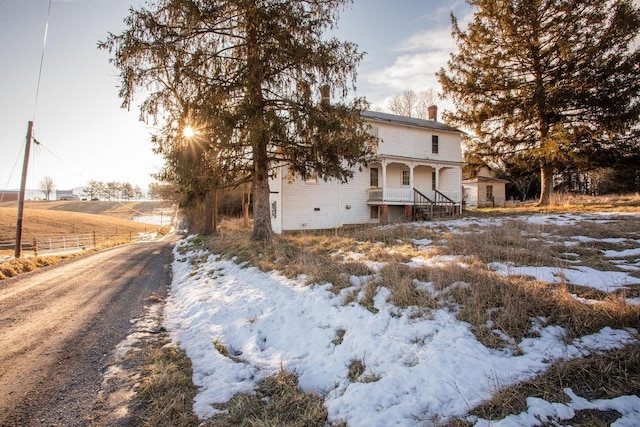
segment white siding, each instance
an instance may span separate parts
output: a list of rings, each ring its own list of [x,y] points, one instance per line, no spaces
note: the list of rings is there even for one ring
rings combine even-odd
[[[461,188],[458,187],[459,183],[459,174],[458,169],[446,168],[440,170],[440,178],[439,186],[438,190],[453,191],[461,192]]]
[[[385,187],[385,195],[390,221],[405,221],[404,206],[412,203],[406,193],[408,187],[402,184],[402,171],[413,169],[413,187],[419,190],[430,197],[434,196],[432,189],[432,173],[438,169],[438,189],[450,193],[457,192],[457,201],[460,196],[461,149],[460,134],[391,123],[370,122],[381,139],[377,153],[381,159],[369,166],[378,168],[378,187]],[[286,169],[281,170],[277,178],[272,180],[270,201],[276,204],[275,216],[272,216],[272,225],[275,232],[299,230],[329,229],[354,224],[378,223],[380,219],[370,219],[371,209],[367,199],[367,191],[370,187],[370,168],[365,168],[361,171],[355,171],[354,176],[348,183],[342,184],[334,180],[326,181],[320,179],[316,182],[305,182],[300,179],[290,180],[286,174]],[[432,135],[438,135],[438,153],[432,153]],[[386,179],[383,183],[383,170],[386,170]]]
[[[278,168],[275,176],[269,180],[270,196],[271,220],[272,228],[274,232],[279,234],[282,233],[282,218],[283,214],[282,209],[282,176],[284,172],[284,168]],[[273,211],[275,206],[275,212]]]
[[[432,173],[434,170],[433,168],[424,166],[420,166],[414,169],[414,188],[426,195],[432,191]]]
[[[367,193],[366,191],[369,187],[370,181],[369,168],[363,168],[363,172],[356,171],[353,178],[346,184],[340,185],[340,197],[341,225],[365,224],[372,221],[370,219],[370,209],[367,203]]]
[[[286,178],[283,183],[283,195],[282,202],[287,209],[283,216],[283,230],[328,229],[340,226],[340,212],[338,208],[340,193],[339,184],[335,181],[325,181],[319,178],[317,183],[311,183],[296,179],[290,182]]]
[[[478,187],[477,183],[469,183],[464,185],[464,192],[465,194],[464,199],[467,207],[474,207],[478,206]]]
[[[388,155],[420,159],[430,159],[435,160],[460,162],[462,158],[460,139],[459,135],[453,133],[395,125],[372,123],[372,125],[379,128],[379,136],[382,140],[379,145],[378,150],[378,155]],[[438,135],[439,139],[439,149],[437,154],[432,154],[432,135]]]

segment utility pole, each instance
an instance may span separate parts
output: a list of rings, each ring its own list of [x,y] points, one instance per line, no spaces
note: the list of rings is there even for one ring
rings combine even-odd
[[[26,188],[27,173],[33,129],[33,121],[29,121],[25,148],[25,152],[22,172],[21,185],[19,195],[18,215],[16,227],[16,235],[15,258],[21,258],[22,232],[22,228],[24,203]]]

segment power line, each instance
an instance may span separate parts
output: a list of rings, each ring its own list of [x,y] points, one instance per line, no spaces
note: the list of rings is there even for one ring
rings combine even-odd
[[[42,50],[38,77],[36,93],[34,108],[33,116],[33,120],[35,123],[35,119],[37,108],[39,93],[41,79],[43,67],[44,58],[47,39],[48,29],[50,16],[51,12],[52,0],[49,1],[47,18],[45,26],[43,45]]]

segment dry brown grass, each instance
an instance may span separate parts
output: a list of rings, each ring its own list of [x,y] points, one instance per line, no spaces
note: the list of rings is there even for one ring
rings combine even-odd
[[[138,233],[148,231],[155,231],[159,229],[158,225],[146,224],[107,216],[73,212],[62,212],[51,210],[25,208],[23,222],[23,241],[32,241],[35,237],[65,234],[101,232],[112,234]],[[11,208],[0,208],[0,239],[15,239],[17,209]]]
[[[0,280],[11,278],[27,272],[33,271],[39,268],[55,264],[64,259],[66,259],[70,256],[51,256],[49,257],[39,257],[15,259],[0,263]]]
[[[220,405],[215,405],[217,409],[225,410],[227,413],[214,416],[201,425],[209,427],[261,426],[302,427],[324,427],[327,422],[327,412],[322,398],[315,394],[302,392],[298,386],[297,376],[282,370],[275,375],[259,380],[254,394],[241,393],[236,395],[227,403]]]
[[[137,394],[145,408],[141,411],[142,425],[146,427],[191,427],[198,426],[200,422],[192,411],[192,403],[198,389],[192,384],[192,374],[191,363],[184,351],[174,346],[164,346],[154,351],[148,356],[147,363],[142,372],[142,380]]]
[[[144,214],[148,215],[153,214],[160,209],[168,209],[172,206],[169,202],[151,201],[111,202],[109,201],[25,201],[25,210],[48,210],[62,212],[72,212],[99,215],[122,219],[130,220],[135,217]],[[17,208],[17,201],[11,202],[0,202],[0,208]]]
[[[486,419],[493,420],[501,419],[510,414],[517,414],[527,409],[526,397],[537,397],[552,402],[568,403],[569,399],[563,390],[570,387],[576,395],[589,399],[608,399],[614,397],[628,395],[636,395],[640,389],[640,344],[636,343],[620,349],[616,349],[600,354],[596,354],[583,358],[557,362],[542,374],[535,378],[498,391],[491,400],[473,409],[470,414]],[[594,424],[571,423],[575,425],[608,425],[607,421],[603,424],[601,418],[608,414],[594,413]]]
[[[562,268],[568,265],[561,257],[566,247],[549,243],[547,227],[511,219],[500,226],[478,227],[472,232],[463,234],[441,233],[439,237],[425,227],[403,226],[353,229],[338,238],[332,234],[306,233],[279,236],[268,246],[249,241],[249,231],[211,241],[212,250],[236,257],[238,261],[256,265],[265,271],[275,269],[281,271],[289,277],[297,277],[304,274],[308,283],[331,283],[335,292],[351,288],[345,296],[344,303],[356,302],[375,314],[374,299],[381,287],[391,290],[387,302],[403,309],[415,306],[422,315],[449,304],[456,311],[459,319],[469,323],[479,340],[489,347],[500,348],[510,346],[518,353],[517,345],[522,339],[535,335],[538,326],[557,325],[567,329],[567,340],[593,333],[605,326],[618,327],[636,327],[640,322],[640,307],[627,304],[623,296],[596,292],[587,288],[538,282],[529,277],[500,276],[487,267],[486,263],[497,261],[519,265]],[[428,238],[443,245],[435,252],[462,255],[465,264],[451,263],[440,266],[412,268],[405,264],[414,257],[431,255],[417,250],[410,240]],[[339,255],[350,251],[362,253],[364,259],[387,263],[377,275],[362,262],[346,261]],[[435,297],[416,282],[432,283],[440,295]],[[354,287],[349,278],[353,275],[368,277],[361,285]],[[592,304],[586,304],[571,296],[575,294],[599,301]],[[546,319],[545,325],[537,325],[539,317]],[[603,258],[596,247],[592,254]],[[614,235],[619,228],[606,229]],[[371,244],[362,244],[369,237]],[[373,238],[389,244],[379,244]],[[592,266],[596,261],[586,261]]]
[[[539,237],[547,230],[541,225],[528,223],[522,220],[506,220],[499,226],[475,228],[473,232],[463,234],[455,233],[446,233],[444,241],[440,250],[443,253],[468,256],[472,256],[486,263],[493,262],[509,262],[518,265],[561,267],[565,264],[561,261],[562,253],[567,251],[564,246],[556,245],[550,245],[548,241]]]
[[[361,273],[369,270],[366,265],[355,262],[340,263],[335,261],[335,253],[346,248],[354,248],[358,244],[348,239],[336,238],[328,235],[314,234],[306,235],[302,234],[275,236],[271,244],[251,242],[249,230],[244,230],[227,235],[223,238],[212,238],[209,244],[211,250],[229,258],[233,257],[238,263],[249,263],[259,268],[263,271],[278,270],[288,277],[294,278],[304,274],[308,284],[320,284],[331,283],[334,291],[338,292],[342,289],[350,286],[349,278],[354,272]]]
[[[581,195],[576,195],[565,193],[554,193],[552,200],[552,204],[548,206],[538,206],[536,201],[515,204],[504,207],[473,209],[468,209],[467,212],[474,216],[495,216],[521,214],[546,213],[574,213],[597,212],[631,212],[636,213],[640,212],[640,193],[621,195],[595,196]]]
[[[567,341],[597,332],[606,326],[613,328],[637,328],[640,323],[640,307],[626,304],[625,293],[633,294],[635,288],[612,294],[566,283],[544,283],[529,277],[502,276],[491,270],[486,264],[495,261],[517,265],[571,268],[568,252],[575,252],[580,265],[611,270],[616,267],[602,255],[602,250],[632,248],[631,239],[638,239],[640,221],[635,216],[619,216],[609,222],[571,226],[536,225],[520,220],[506,220],[501,227],[476,226],[466,234],[452,233],[441,223],[432,228],[417,226],[358,228],[341,231],[339,236],[329,233],[301,233],[276,237],[271,245],[250,243],[248,231],[212,240],[210,246],[213,250],[266,270],[277,269],[292,277],[306,276],[307,283],[332,283],[335,292],[350,288],[344,294],[344,304],[357,302],[375,314],[374,300],[382,286],[390,291],[387,301],[399,308],[417,307],[420,315],[445,306],[452,309],[460,320],[468,322],[479,341],[489,347],[506,349],[513,354],[520,354],[519,344],[524,338],[535,337],[543,326],[556,325],[565,329]],[[538,378],[497,393],[495,399],[473,411],[474,415],[495,420],[524,410],[526,397],[535,396],[557,401],[567,399],[562,390],[569,385],[579,395],[590,398],[609,398],[636,393],[640,389],[639,362],[640,347],[636,344],[627,348],[568,362],[559,362]],[[427,258],[438,254],[458,255],[461,261],[411,268],[407,263],[416,256]],[[597,239],[621,236],[630,240],[621,243],[591,242],[565,246],[566,237],[583,235]],[[576,422],[602,426],[613,414],[577,412]],[[367,377],[365,361],[355,358],[347,368],[350,381],[363,381]],[[411,242],[415,239],[431,239],[437,248],[421,253]],[[368,267],[362,260],[386,263],[377,273]],[[345,330],[336,331],[335,345],[341,345]],[[468,421],[455,419],[448,424],[458,426],[468,425]],[[348,280],[352,275],[362,277],[359,286]],[[356,261],[346,255],[351,252],[362,256]],[[592,300],[587,304],[575,295]],[[256,421],[255,425],[273,425]]]
[[[24,211],[22,239],[24,244],[30,244],[37,237],[47,237],[59,235],[82,234],[91,234],[95,232],[96,246],[89,251],[103,249],[121,244],[128,243],[140,233],[149,232],[159,232],[163,234],[169,231],[167,227],[161,228],[156,225],[131,221],[112,216],[66,211],[61,211],[62,207],[75,207],[80,210],[83,205],[87,211],[89,207],[97,206],[107,203],[114,210],[119,212],[123,210],[131,211],[120,206],[119,210],[114,207],[114,203],[104,202],[33,202],[27,204]],[[56,256],[46,256],[7,261],[0,264],[0,280],[33,270],[39,267],[53,264],[63,259],[77,256],[87,251],[72,255]],[[0,207],[0,241],[9,241],[13,244],[15,240],[17,215],[17,207]],[[14,255],[14,250],[4,250],[0,249],[0,255],[10,257]],[[24,257],[30,255],[29,251],[23,250]],[[50,207],[50,209],[34,209],[33,207]],[[6,202],[2,205],[15,205],[15,201],[11,203]]]

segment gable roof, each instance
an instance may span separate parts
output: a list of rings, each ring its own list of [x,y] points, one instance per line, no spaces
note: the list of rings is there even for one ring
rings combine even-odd
[[[509,181],[505,179],[496,178],[492,177],[481,176],[477,176],[477,177],[469,179],[466,179],[462,181],[463,184],[468,183],[466,184],[482,182],[489,183],[502,183],[500,182],[508,183]]]
[[[427,129],[447,132],[464,133],[458,129],[433,120],[428,120],[409,117],[373,111],[366,110],[361,112],[362,116],[369,120],[391,123]]]

